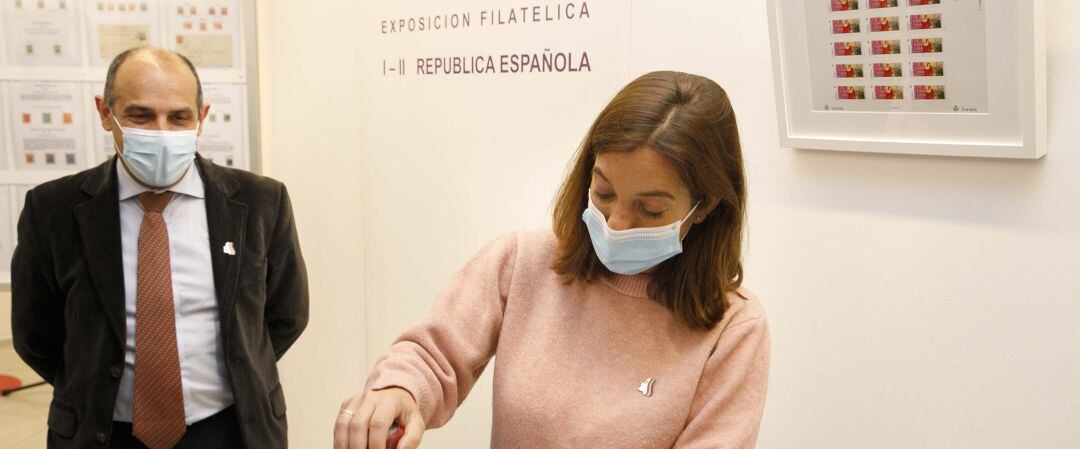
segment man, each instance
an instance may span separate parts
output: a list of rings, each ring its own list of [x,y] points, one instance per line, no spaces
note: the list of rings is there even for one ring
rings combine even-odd
[[[307,279],[287,192],[281,183],[249,173],[217,166],[195,153],[196,140],[210,106],[204,105],[197,72],[186,58],[160,48],[143,47],[118,54],[109,68],[104,95],[94,98],[103,127],[114,135],[117,156],[96,168],[46,183],[28,192],[18,226],[18,243],[12,263],[13,327],[14,345],[21,358],[55,388],[48,419],[48,448],[286,448],[285,400],[275,364],[303,331],[308,317]]]

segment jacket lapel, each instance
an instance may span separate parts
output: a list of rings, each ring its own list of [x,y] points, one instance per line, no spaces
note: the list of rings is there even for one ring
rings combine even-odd
[[[247,210],[247,206],[232,199],[241,185],[224,170],[198,155],[196,163],[205,184],[205,201],[214,281],[223,334],[227,336],[235,313],[233,313],[241,263],[244,248]],[[231,251],[226,251],[228,245]]]
[[[86,179],[80,188],[92,198],[75,206],[74,211],[82,239],[84,255],[92,281],[97,291],[109,324],[120,341],[124,341],[125,294],[117,180],[115,169],[116,159],[100,164]]]

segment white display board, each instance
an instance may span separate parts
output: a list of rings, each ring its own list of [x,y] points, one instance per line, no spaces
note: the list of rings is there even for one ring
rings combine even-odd
[[[26,66],[52,66],[75,67],[82,64],[82,52],[80,46],[79,31],[75,0],[4,0],[0,12],[3,16],[4,28],[3,36],[6,42],[8,64]]]
[[[229,69],[242,65],[241,36],[241,23],[237,16],[239,12],[236,0],[200,0],[198,1],[170,1],[165,14],[167,18],[169,38],[168,44],[170,48],[186,55],[198,66],[219,69]]]
[[[114,154],[111,136],[102,129],[92,98],[103,93],[108,63],[120,52],[140,45],[155,45],[175,50],[191,59],[198,68],[206,102],[211,107],[199,145],[199,152],[220,165],[251,170],[258,170],[258,121],[254,1],[243,0],[0,0],[0,145],[0,284],[10,282],[9,266],[18,218],[26,192],[35,185],[96,166]]]
[[[1046,154],[1045,12],[1042,0],[768,0],[780,138],[784,146],[813,149],[931,155],[1035,159]]]
[[[22,170],[73,170],[85,167],[85,135],[86,123],[81,112],[85,95],[83,85],[73,82],[39,81],[17,81],[6,84],[9,100],[10,124],[15,162],[14,166]]]
[[[85,16],[86,35],[88,39],[88,51],[91,65],[107,66],[116,55],[129,48],[144,45],[161,45],[160,6],[161,2],[156,0],[140,0],[135,2],[97,0],[90,3],[86,9]]]
[[[241,85],[230,84],[206,84],[204,88],[204,101],[213,105],[204,123],[199,145],[200,153],[217,164],[229,167],[247,167],[247,152],[245,151],[248,132],[247,130],[245,92]]]

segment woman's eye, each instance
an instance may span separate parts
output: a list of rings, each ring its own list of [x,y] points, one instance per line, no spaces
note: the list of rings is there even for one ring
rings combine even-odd
[[[653,212],[646,209],[642,207],[640,210],[643,215],[644,216],[651,219],[658,219],[663,217],[664,213],[663,211],[659,212]]]
[[[605,194],[597,193],[596,195],[598,199],[602,201],[603,202],[609,202],[613,200],[614,198],[614,194]]]

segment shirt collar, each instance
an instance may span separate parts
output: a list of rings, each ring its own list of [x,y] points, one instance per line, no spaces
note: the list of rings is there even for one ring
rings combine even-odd
[[[197,198],[204,198],[204,186],[202,178],[194,162],[193,162],[183,177],[178,183],[167,190],[177,193]],[[137,182],[135,180],[122,165],[124,163],[118,160],[116,164],[119,196],[119,201],[123,201],[131,198],[148,191],[156,191],[153,189],[145,187]]]

